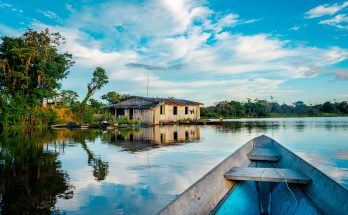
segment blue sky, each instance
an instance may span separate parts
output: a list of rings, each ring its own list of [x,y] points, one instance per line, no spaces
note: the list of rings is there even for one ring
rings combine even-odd
[[[208,105],[221,100],[237,100],[244,101],[248,98],[268,99],[272,96],[279,102],[291,103],[300,99],[308,103],[317,103],[329,100],[348,100],[348,1],[330,1],[308,0],[304,1],[276,0],[260,1],[239,0],[221,1],[191,0],[130,0],[126,1],[98,0],[50,1],[0,0],[0,35],[18,36],[30,27],[37,30],[41,30],[47,27],[52,31],[59,32],[65,37],[66,42],[59,50],[72,53],[76,62],[69,75],[63,82],[63,88],[75,90],[83,97],[86,92],[86,86],[90,79],[93,69],[98,66],[105,68],[110,78],[109,84],[94,95],[94,99],[108,91],[115,90],[121,93],[136,95],[146,95],[147,73],[150,77],[149,96],[158,97],[172,96],[200,101]]]

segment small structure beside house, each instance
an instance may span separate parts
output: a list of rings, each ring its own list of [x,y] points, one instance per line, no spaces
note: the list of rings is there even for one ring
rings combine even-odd
[[[45,107],[55,107],[63,102],[64,97],[63,95],[59,95],[51,98],[44,98],[42,101],[42,106]]]
[[[159,98],[153,98],[136,96],[132,96],[116,104],[105,107],[110,109],[115,118],[122,117],[127,117],[130,119],[140,120],[144,124],[157,124],[175,122],[183,120],[188,120],[195,121],[200,119],[200,106],[202,103],[186,100],[181,99]]]

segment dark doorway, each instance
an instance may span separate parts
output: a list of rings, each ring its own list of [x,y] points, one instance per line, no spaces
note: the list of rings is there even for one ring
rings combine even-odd
[[[132,121],[133,117],[133,113],[134,109],[129,109],[129,119],[131,119]]]
[[[116,109],[116,114],[117,118],[119,116],[124,116],[125,114],[125,113],[124,109]]]
[[[131,141],[131,143],[134,139],[134,136],[132,132],[130,135],[129,133],[129,141]]]
[[[173,137],[174,141],[177,141],[178,139],[178,132],[173,132]]]

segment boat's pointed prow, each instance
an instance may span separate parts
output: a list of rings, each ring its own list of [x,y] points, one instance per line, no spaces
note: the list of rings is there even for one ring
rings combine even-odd
[[[275,140],[263,134],[264,135],[261,135],[251,140],[253,143],[253,147],[256,148],[274,148],[274,142],[276,142]]]

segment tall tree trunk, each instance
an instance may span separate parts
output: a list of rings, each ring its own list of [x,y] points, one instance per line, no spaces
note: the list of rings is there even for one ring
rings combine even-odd
[[[93,90],[90,88],[89,87],[86,95],[86,96],[81,103],[81,106],[83,106],[87,104],[87,102],[89,99],[93,94]]]
[[[87,104],[87,102],[91,96],[88,92],[86,96],[84,99],[81,103],[82,107],[83,106]]]

